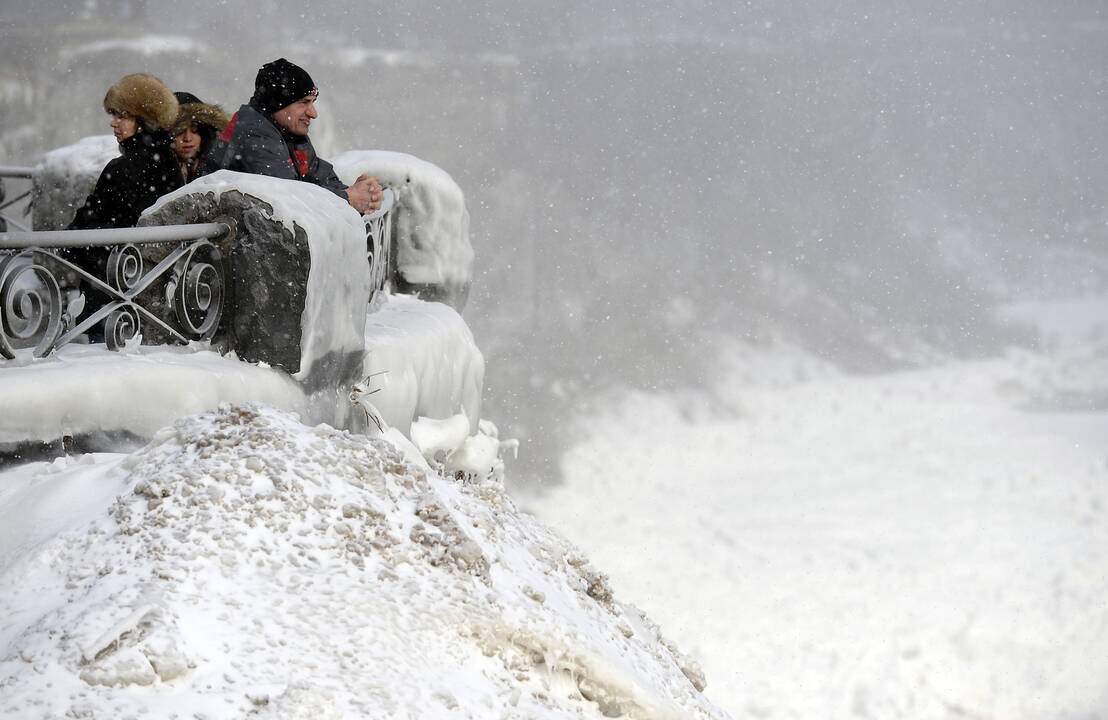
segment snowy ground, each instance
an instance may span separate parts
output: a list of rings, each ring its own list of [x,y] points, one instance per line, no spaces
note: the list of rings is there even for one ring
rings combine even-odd
[[[532,502],[538,515],[574,539],[611,577],[617,591],[637,602],[705,666],[708,696],[737,718],[1108,718],[1108,407],[1097,403],[1108,383],[1103,300],[1081,325],[1051,334],[1050,355],[1013,351],[1004,358],[866,378],[841,377],[816,364],[797,362],[776,377],[800,376],[807,379],[755,384],[748,364],[738,363],[713,396],[624,394],[607,400],[579,422],[580,440],[562,458],[565,482]],[[1010,315],[1068,322],[1081,313],[1018,307]]]
[[[1001,358],[870,377],[847,377],[799,352],[757,353],[736,346],[713,393],[599,397],[562,462],[566,483],[531,501],[541,517],[582,548],[584,554],[516,510],[497,482],[464,484],[434,476],[385,444],[301,424],[274,410],[227,410],[186,420],[131,456],[102,454],[9,468],[0,475],[0,717],[270,717],[275,718],[424,717],[724,717],[711,701],[738,718],[954,718],[1090,720],[1108,715],[1108,406],[1108,302],[1010,306],[1005,316],[1044,329],[1041,352],[1013,350]],[[696,692],[701,672],[632,606],[641,606],[677,646],[702,661],[708,699]]]
[[[93,455],[25,465],[0,474],[0,718],[259,718],[317,720],[344,718],[598,718],[615,714],[631,718],[725,718],[693,686],[703,684],[698,668],[660,637],[658,628],[633,607],[612,597],[605,580],[571,545],[517,509],[496,478],[465,483],[442,477],[385,441],[300,424],[291,415],[258,406],[223,407],[217,412],[184,419],[134,455]]]

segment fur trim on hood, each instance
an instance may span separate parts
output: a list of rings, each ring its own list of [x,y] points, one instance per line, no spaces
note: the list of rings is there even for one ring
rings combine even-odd
[[[176,120],[172,126],[171,131],[174,135],[179,134],[192,125],[203,125],[212,128],[214,133],[218,133],[224,129],[229,122],[229,116],[220,106],[201,102],[191,102],[180,104]]]
[[[178,102],[169,88],[156,77],[143,73],[135,73],[123,77],[107,91],[103,104],[106,111],[123,114],[141,120],[147,130],[163,130],[172,127],[178,113]]]

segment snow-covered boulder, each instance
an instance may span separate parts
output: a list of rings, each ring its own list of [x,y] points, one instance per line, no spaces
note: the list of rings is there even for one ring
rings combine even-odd
[[[332,387],[349,378],[364,349],[364,322],[370,294],[370,277],[364,224],[356,211],[336,195],[316,185],[223,170],[201,178],[159,199],[140,219],[139,226],[228,221],[237,228],[230,246],[233,286],[230,295],[233,305],[230,324],[231,347],[245,358],[277,364],[313,387]]]
[[[119,146],[113,135],[86,137],[73,144],[55,149],[45,154],[42,161],[35,167],[32,178],[33,186],[32,227],[37,230],[54,230],[66,228],[73,219],[76,211],[84,202],[106,164],[119,155]]]
[[[396,191],[398,208],[394,220],[396,236],[394,282],[398,291],[418,294],[422,298],[444,302],[461,311],[464,306],[472,279],[474,254],[469,237],[469,215],[461,189],[449,174],[438,166],[408,154],[388,151],[363,151],[347,151],[333,160],[336,174],[349,185],[362,173],[375,176]]]
[[[519,718],[725,718],[702,694],[704,676],[641,612],[615,598],[604,577],[572,545],[518,509],[498,482],[455,483],[409,461],[389,442],[299,424],[290,416],[257,406],[240,406],[182,420],[137,454],[28,466],[0,489],[0,715],[28,717]]]

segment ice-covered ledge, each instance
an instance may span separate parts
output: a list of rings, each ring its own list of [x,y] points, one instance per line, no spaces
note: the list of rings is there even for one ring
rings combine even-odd
[[[102,346],[68,345],[45,359],[0,362],[0,452],[24,442],[54,442],[65,436],[95,439],[102,435],[128,434],[143,441],[181,417],[217,408],[221,403],[255,401],[296,413],[306,424],[346,424],[335,419],[336,408],[349,413],[352,430],[365,429],[366,413],[339,390],[315,394],[280,369],[223,355],[196,344],[189,347],[134,346],[121,352],[110,352]],[[359,368],[368,399],[387,424],[407,434],[415,416],[445,417],[464,412],[474,424],[479,417],[485,363],[464,320],[450,307],[407,296],[390,296],[366,320],[363,337],[369,350]]]
[[[359,390],[391,426],[408,435],[412,420],[418,417],[445,418],[461,412],[470,420],[471,432],[476,432],[480,416],[484,371],[484,360],[465,321],[449,306],[404,295],[393,295],[376,311],[367,316],[365,333],[367,348]]]

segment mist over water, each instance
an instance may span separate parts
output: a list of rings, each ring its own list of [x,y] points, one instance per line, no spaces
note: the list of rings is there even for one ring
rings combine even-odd
[[[478,274],[465,315],[488,359],[486,416],[526,442],[514,481],[556,480],[561,427],[581,397],[623,384],[650,389],[694,388],[709,380],[722,342],[795,343],[851,371],[865,371],[994,353],[1026,338],[993,322],[993,307],[1004,301],[1104,292],[1108,283],[1108,212],[1105,207],[1108,17],[1100,2],[889,3],[856,1],[802,4],[695,2],[612,8],[585,2],[443,5],[423,0],[369,10],[359,3],[306,4],[281,0],[184,8],[166,1],[50,3],[31,7],[5,0],[0,28],[0,164],[32,164],[44,151],[108,129],[100,104],[105,89],[122,74],[145,70],[232,111],[248,99],[257,67],[281,55],[306,67],[321,87],[321,119],[311,132],[323,157],[356,147],[406,151],[444,167],[465,190]]]

